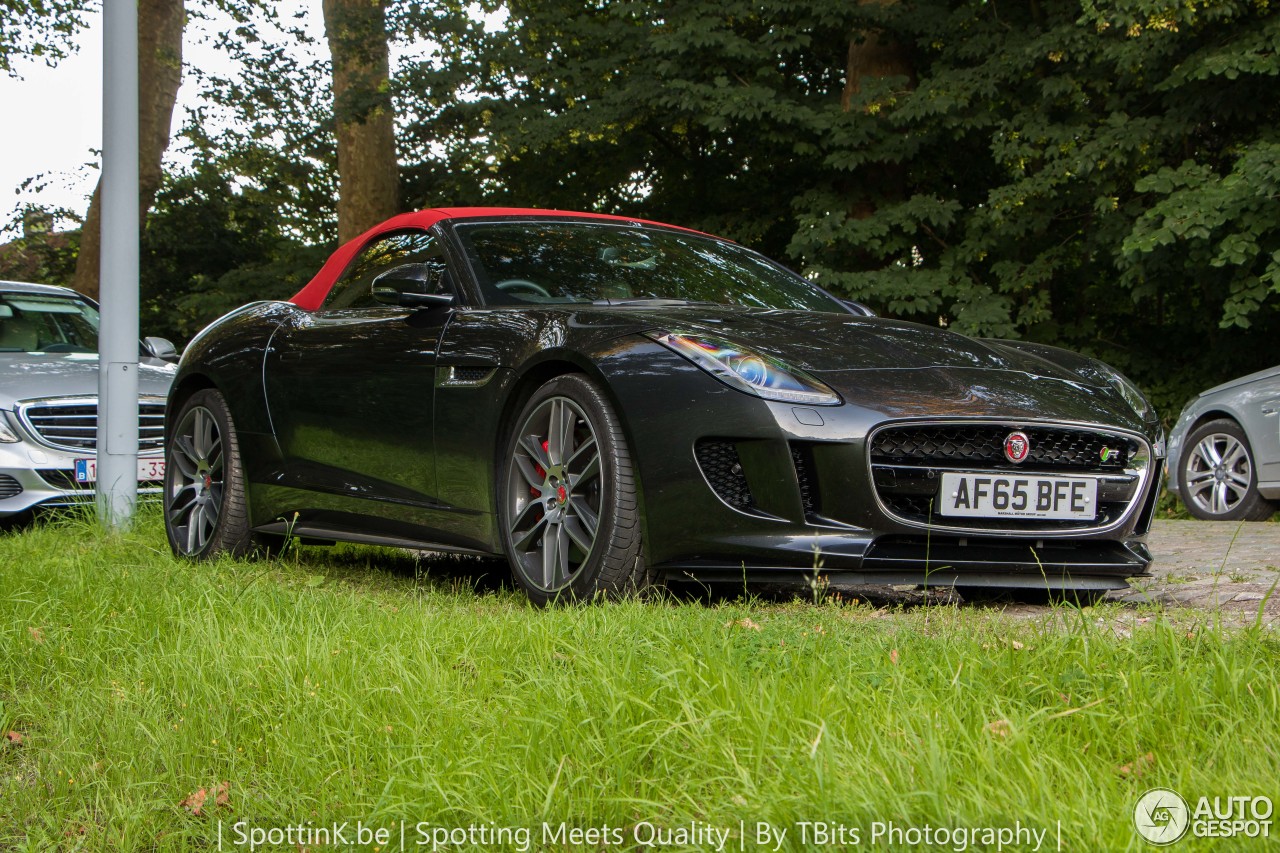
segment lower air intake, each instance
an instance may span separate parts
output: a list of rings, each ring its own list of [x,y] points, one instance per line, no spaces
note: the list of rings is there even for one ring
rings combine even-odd
[[[723,439],[700,439],[695,446],[695,456],[704,475],[714,491],[726,504],[740,511],[750,511],[755,504],[734,442]]]
[[[23,487],[14,477],[7,475],[0,475],[0,499],[5,499],[14,497],[18,495],[23,491]]]

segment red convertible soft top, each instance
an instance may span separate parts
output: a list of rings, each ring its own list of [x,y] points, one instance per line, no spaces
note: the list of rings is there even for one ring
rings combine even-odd
[[[440,221],[451,219],[510,216],[560,217],[586,218],[660,225],[664,227],[678,227],[636,218],[602,214],[529,208],[457,207],[431,209],[398,215],[374,227],[338,248],[314,277],[288,301],[304,310],[315,311],[320,307],[336,280],[362,247],[372,238],[380,234],[406,229],[426,229]]]

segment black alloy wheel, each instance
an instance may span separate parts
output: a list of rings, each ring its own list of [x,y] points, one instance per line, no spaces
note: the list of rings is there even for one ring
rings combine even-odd
[[[534,603],[545,604],[558,599],[579,600],[602,595],[614,597],[649,586],[641,545],[643,539],[634,473],[623,434],[612,407],[599,388],[585,377],[573,374],[555,378],[538,389],[524,406],[509,433],[499,487],[501,520],[507,555],[516,578]]]
[[[244,479],[237,441],[225,398],[215,389],[204,389],[193,394],[178,411],[165,448],[166,461],[164,503],[166,533],[172,550],[181,557],[208,558],[224,553],[239,556],[255,545],[249,528]]]

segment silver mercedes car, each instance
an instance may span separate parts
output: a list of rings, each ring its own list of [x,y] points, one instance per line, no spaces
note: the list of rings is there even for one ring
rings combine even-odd
[[[1280,365],[1219,385],[1200,394],[1184,408],[1171,434],[1168,449],[1168,487],[1178,495],[1194,517],[1211,520],[1267,520],[1280,506]]]
[[[96,469],[99,316],[96,303],[72,290],[53,286],[0,281],[0,520],[37,507],[66,506],[92,500]],[[141,343],[139,368],[141,456],[138,473],[140,493],[159,493],[163,480],[163,417],[167,393],[176,371],[174,345],[160,338],[149,338]]]

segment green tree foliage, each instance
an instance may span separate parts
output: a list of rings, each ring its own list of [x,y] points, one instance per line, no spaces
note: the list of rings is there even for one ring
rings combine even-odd
[[[227,70],[187,69],[202,97],[188,112],[176,143],[181,165],[169,169],[142,239],[142,328],[184,342],[217,317],[244,303],[265,299],[285,299],[305,285],[335,246],[337,179],[328,66],[316,56],[315,44],[299,21],[281,16],[275,5],[252,0],[221,0],[194,8],[196,17],[209,18],[215,10],[234,24],[214,31],[215,43],[231,61]]]
[[[876,212],[865,219],[839,213],[843,196],[831,185],[811,188],[795,202],[798,226],[790,248],[822,282],[906,315],[941,321],[969,333],[1028,337],[1093,352],[1135,374],[1171,416],[1188,393],[1222,379],[1275,363],[1280,261],[1280,205],[1276,205],[1279,101],[1273,96],[1279,65],[1280,19],[1264,2],[1173,3],[1134,0],[1083,4],[973,4],[932,16],[899,7],[882,10],[885,24],[912,46],[919,84],[906,93],[889,85],[864,92],[851,106],[850,121],[860,114],[873,131],[862,141],[826,146],[824,163],[842,168],[855,186],[866,176],[900,163],[906,186],[898,197],[871,199]]]
[[[75,268],[79,242],[79,232],[56,232],[53,225],[60,220],[73,219],[75,215],[66,210],[27,204],[20,207],[17,219],[10,225],[0,230],[0,280],[30,281],[63,284],[69,282]]]
[[[12,76],[19,76],[20,65],[26,60],[42,60],[52,66],[74,50],[74,37],[87,24],[85,14],[98,5],[90,0],[3,0],[0,4],[0,70]]]
[[[915,2],[843,4],[797,0],[633,2],[626,0],[511,0],[509,26],[497,33],[467,33],[449,44],[458,62],[480,68],[471,95],[436,111],[448,169],[481,176],[462,200],[496,200],[642,214],[716,231],[785,258],[832,290],[866,301],[887,313],[981,335],[1024,337],[1086,350],[1115,362],[1152,390],[1168,416],[1192,389],[1277,361],[1271,342],[1280,330],[1280,205],[1276,204],[1280,18],[1265,1],[1087,0],[1081,3]],[[867,38],[896,44],[915,74],[868,79],[842,105],[849,45]],[[403,88],[427,91],[410,76]],[[481,152],[461,140],[484,140]]]
[[[219,0],[220,11],[232,17],[235,25],[216,34],[216,45],[230,60],[226,71],[190,68],[201,99],[189,113],[181,133],[185,152],[194,162],[193,170],[216,171],[227,179],[233,191],[250,193],[275,207],[277,230],[310,244],[332,244],[337,234],[336,202],[338,191],[336,143],[334,135],[330,68],[300,20],[282,18],[274,4],[253,0]]]
[[[240,305],[264,299],[287,299],[311,278],[333,248],[331,244],[314,245],[300,240],[288,231],[273,192],[238,186],[212,162],[170,177],[158,197],[142,241],[141,324],[145,334],[155,334],[186,342],[211,320]]]

